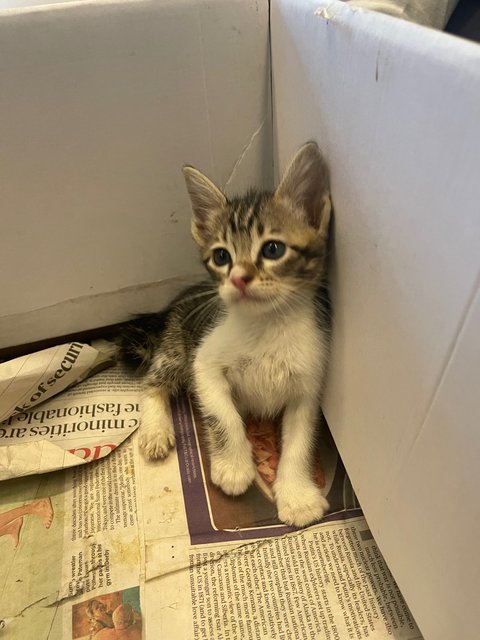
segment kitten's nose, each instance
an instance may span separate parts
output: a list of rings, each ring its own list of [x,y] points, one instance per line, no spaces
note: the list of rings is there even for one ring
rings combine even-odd
[[[241,275],[235,275],[230,278],[235,287],[239,289],[239,290],[243,292],[246,288],[248,283],[253,280],[253,276],[249,274],[245,273]]]
[[[254,277],[253,269],[245,268],[243,266],[235,265],[232,270],[230,274],[230,279],[234,286],[242,292],[245,292],[248,283],[252,281]]]

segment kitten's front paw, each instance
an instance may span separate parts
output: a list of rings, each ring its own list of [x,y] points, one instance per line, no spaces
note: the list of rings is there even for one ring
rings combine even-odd
[[[275,493],[279,519],[283,522],[288,525],[299,527],[304,527],[313,523],[321,519],[329,508],[328,502],[317,486],[312,483],[305,486],[297,485],[275,485]]]
[[[166,458],[171,450],[175,445],[175,436],[172,428],[162,429],[156,428],[155,430],[147,429],[142,433],[142,428],[140,428],[139,446],[145,457],[149,460],[154,460]]]
[[[224,493],[228,495],[235,496],[243,494],[253,482],[255,475],[255,466],[250,453],[241,460],[236,456],[227,456],[219,454],[212,455],[211,460],[211,479],[214,484],[221,488]]]

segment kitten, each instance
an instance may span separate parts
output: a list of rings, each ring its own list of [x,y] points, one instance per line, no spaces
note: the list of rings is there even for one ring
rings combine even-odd
[[[274,193],[251,190],[245,196],[228,199],[207,177],[193,167],[185,166],[183,171],[193,210],[192,232],[211,280],[184,291],[161,313],[142,316],[127,326],[122,336],[121,353],[124,362],[136,368],[144,375],[140,445],[146,457],[152,459],[166,457],[175,443],[169,400],[183,388],[195,395],[206,424],[210,448],[212,481],[228,495],[243,494],[254,480],[255,468],[250,445],[245,433],[244,418],[248,415],[260,418],[282,417],[282,449],[274,490],[280,520],[290,525],[304,526],[322,517],[329,505],[312,479],[312,468],[315,433],[329,346],[329,306],[326,285],[326,250],[331,207],[326,166],[315,143],[308,143],[298,151]]]

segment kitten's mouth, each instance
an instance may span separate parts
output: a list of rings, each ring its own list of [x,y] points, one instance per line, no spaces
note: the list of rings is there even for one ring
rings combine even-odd
[[[227,285],[220,293],[221,296],[227,304],[234,306],[258,307],[272,306],[272,296],[270,292],[268,294],[260,288],[247,286],[243,288],[231,287]]]
[[[261,298],[260,298],[251,292],[247,291],[238,291],[232,298],[233,303],[234,302],[256,302],[261,301]]]
[[[269,302],[268,298],[258,292],[254,292],[247,289],[242,291],[237,289],[229,295],[229,302],[233,304],[251,305],[258,304],[264,304]]]

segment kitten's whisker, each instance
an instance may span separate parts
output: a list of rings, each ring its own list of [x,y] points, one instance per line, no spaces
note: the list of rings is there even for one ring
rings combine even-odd
[[[211,315],[218,307],[218,302],[215,298],[211,300],[206,302],[199,311],[198,316],[194,318],[193,323],[190,331],[194,334],[199,331],[207,324],[211,321]]]
[[[289,311],[295,312],[295,310],[291,304],[288,296],[284,292],[280,291],[273,296],[269,296],[268,299],[271,303],[275,311],[284,317],[288,316],[285,309],[286,306]]]
[[[217,301],[214,299],[210,299],[203,302],[199,305],[193,310],[188,315],[185,319],[186,320],[193,315],[195,323],[200,316],[200,318],[206,315],[206,314],[210,309],[213,305],[215,305]]]
[[[330,299],[326,296],[319,296],[317,291],[312,297],[305,294],[305,292],[296,290],[297,291],[292,291],[292,300],[296,300],[309,305],[312,305],[321,319],[328,323],[331,318],[331,313],[328,308],[326,308],[325,304],[330,304]]]
[[[309,289],[308,292],[302,289],[294,289],[290,287],[288,289],[289,293],[289,297],[294,301],[305,303],[308,305],[312,305],[318,309],[325,311],[324,307],[321,303],[329,304],[330,300],[327,294],[322,294],[319,289],[315,290]]]
[[[281,306],[281,305],[278,304],[278,299],[273,296],[268,296],[267,298],[268,300],[272,305],[274,309],[275,313],[277,313],[285,317],[285,313]]]
[[[211,288],[213,289],[194,294],[184,299],[186,301],[194,300],[200,298],[202,298],[208,296],[214,297],[215,296],[217,291],[216,288]]]
[[[205,307],[216,301],[214,297],[212,297],[208,300],[203,302],[199,305],[197,306],[182,319],[182,325],[185,325],[191,317],[199,313],[204,310]]]
[[[195,333],[207,323],[210,319],[210,313],[216,305],[216,300],[211,300],[206,302],[200,310],[198,315],[194,320],[192,326],[192,333]]]

